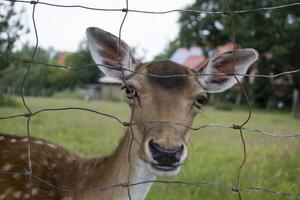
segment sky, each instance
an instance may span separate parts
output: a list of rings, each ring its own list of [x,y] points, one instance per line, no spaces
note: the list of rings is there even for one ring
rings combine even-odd
[[[35,15],[37,28],[39,39],[39,45],[46,48],[51,47],[59,51],[67,51],[71,52],[77,50],[80,42],[85,38],[85,29],[92,26],[101,28],[115,35],[118,35],[119,28],[124,15],[122,12],[108,12],[87,10],[79,8],[62,8],[46,6],[41,4],[37,4]],[[122,39],[132,47],[137,47],[139,55],[145,55],[145,61],[149,61],[156,55],[164,49],[170,40],[174,39],[178,33],[179,29],[177,22],[179,16],[178,12],[169,14],[159,15],[135,13],[129,12],[122,30]],[[150,10],[160,11],[185,8],[188,5],[192,4],[195,0],[129,0],[129,9]],[[126,4],[126,0],[74,0],[70,1],[64,0],[44,0],[42,1],[56,4],[73,5],[82,5],[90,7],[103,8],[124,8]],[[35,38],[31,15],[33,6],[29,4],[18,3],[18,6],[24,6],[26,10],[26,14],[23,20],[26,26],[30,27],[30,33],[21,37],[19,44],[20,46],[25,42],[35,43]]]

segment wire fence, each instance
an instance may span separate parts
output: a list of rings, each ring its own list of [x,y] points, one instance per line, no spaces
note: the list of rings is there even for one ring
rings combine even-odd
[[[230,76],[234,76],[242,92],[243,96],[247,103],[249,111],[248,116],[243,123],[239,124],[226,125],[222,124],[209,124],[196,127],[187,126],[183,124],[173,121],[149,121],[145,123],[169,123],[184,127],[192,131],[197,131],[206,128],[224,128],[237,130],[240,136],[243,149],[243,156],[236,174],[236,180],[235,184],[226,184],[215,182],[201,182],[154,180],[150,180],[134,183],[129,182],[130,171],[128,174],[128,178],[127,182],[119,183],[100,188],[61,188],[37,176],[32,169],[31,150],[31,135],[30,122],[33,117],[45,112],[54,112],[72,110],[79,110],[93,113],[110,118],[130,129],[131,137],[130,146],[135,139],[133,131],[133,127],[137,125],[133,122],[134,106],[129,121],[125,121],[111,114],[87,108],[79,107],[46,108],[33,112],[27,103],[24,93],[25,84],[33,64],[51,67],[63,68],[66,70],[75,70],[73,71],[87,70],[91,67],[100,66],[113,69],[117,69],[108,65],[100,64],[88,64],[81,66],[68,66],[45,63],[34,60],[39,43],[38,29],[35,20],[35,12],[38,4],[51,7],[72,8],[79,8],[97,11],[114,12],[124,12],[124,16],[119,29],[119,41],[118,50],[119,52],[121,41],[123,24],[125,23],[127,15],[132,12],[144,14],[166,14],[174,12],[201,13],[216,15],[225,15],[230,17],[233,42],[235,47],[235,38],[236,40],[234,18],[239,14],[254,12],[270,11],[292,7],[300,6],[300,3],[285,4],[283,5],[242,10],[231,10],[227,1],[224,0],[225,10],[221,11],[190,10],[186,9],[180,9],[161,11],[139,10],[134,10],[129,8],[129,1],[126,0],[126,8],[121,8],[107,9],[90,7],[81,5],[67,5],[55,4],[41,1],[1,0],[3,1],[24,3],[28,4],[32,4],[32,22],[34,27],[35,39],[35,47],[30,58],[23,58],[0,51],[0,54],[23,63],[27,65],[27,71],[22,81],[21,92],[22,103],[27,112],[8,116],[0,116],[0,120],[5,120],[23,117],[27,119],[26,127],[27,135],[27,141],[28,169],[22,172],[10,171],[0,171],[0,176],[11,175],[20,175],[28,177],[30,199],[33,199],[32,182],[34,180],[55,190],[68,193],[81,192],[99,192],[109,190],[115,188],[127,188],[128,199],[131,199],[130,187],[148,183],[169,184],[176,184],[199,187],[206,186],[218,187],[227,189],[237,194],[238,200],[242,199],[241,192],[251,192],[255,191],[273,194],[295,199],[300,199],[300,194],[294,194],[253,186],[241,186],[240,182],[240,178],[243,167],[247,159],[247,150],[244,135],[244,131],[251,132],[267,136],[279,138],[289,138],[300,137],[300,133],[292,133],[278,134],[254,128],[246,127],[252,116],[252,109],[247,92],[243,86],[237,78],[237,76],[241,76],[261,78],[274,78],[288,74],[300,73],[300,69],[282,72],[274,75],[269,75],[259,74],[255,75],[231,74],[219,73],[218,75],[222,76],[226,75]],[[126,87],[125,77],[124,72],[139,73],[148,76],[164,78],[185,77],[199,75],[196,73],[192,74],[172,75],[159,75],[148,73],[137,72],[133,70],[129,70],[123,66],[122,69],[123,79],[123,83]],[[128,154],[128,160],[131,172],[131,145]],[[209,76],[214,74],[203,74]]]

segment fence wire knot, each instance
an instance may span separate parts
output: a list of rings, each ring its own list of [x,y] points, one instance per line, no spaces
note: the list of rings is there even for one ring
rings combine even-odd
[[[129,187],[129,184],[127,183],[121,183],[120,185],[121,187],[125,187],[125,188]]]
[[[28,64],[32,62],[30,59],[23,59],[23,62],[26,64]]]
[[[31,176],[32,175],[32,171],[28,170],[25,170],[25,171],[24,175],[27,176]]]
[[[234,129],[240,129],[243,128],[239,125],[237,125],[233,124],[232,127]]]
[[[233,186],[232,189],[231,187],[232,192],[240,192],[240,188],[238,187]]]
[[[122,12],[128,12],[128,8],[122,8]]]
[[[24,117],[28,118],[32,116],[32,113],[30,112],[28,112],[24,114]]]
[[[128,122],[123,122],[123,124],[122,122],[123,126],[128,127],[132,124]]]
[[[34,5],[38,3],[37,1],[30,1],[30,4],[34,4]]]

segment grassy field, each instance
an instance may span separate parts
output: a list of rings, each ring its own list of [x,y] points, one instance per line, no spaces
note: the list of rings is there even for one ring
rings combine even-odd
[[[124,130],[122,126],[114,120],[88,112],[80,111],[63,111],[42,113],[33,117],[30,125],[32,136],[46,138],[74,151],[87,156],[107,154],[115,148]],[[241,186],[257,186],[300,195],[300,137],[280,139],[265,136],[250,132],[245,132],[245,137],[248,155],[247,160],[241,175]],[[237,130],[218,128],[207,128],[194,132],[189,149],[190,160],[183,168],[179,175],[166,180],[174,180],[210,182],[216,182],[226,185],[231,185],[235,183],[236,173],[242,158],[242,144]],[[211,186],[202,186],[198,187],[172,184],[154,184],[147,198],[149,200],[180,200],[191,199],[196,200],[237,199],[237,194],[232,192],[228,188]],[[51,108],[76,106],[85,107],[112,114],[124,120],[128,120],[129,114],[129,107],[124,103],[99,101],[85,102],[80,100],[43,98],[27,98],[29,106],[34,111],[44,108]],[[250,127],[282,134],[300,132],[300,121],[294,119],[287,113],[276,113],[255,110],[252,118],[246,127]],[[207,106],[198,115],[194,122],[194,126],[200,126],[208,123],[239,124],[247,117],[247,110],[219,111]],[[26,135],[26,119],[20,118],[0,121],[0,132]],[[287,199],[287,197],[259,192],[242,192],[243,199],[272,200]],[[25,109],[21,107],[10,108],[6,107],[0,107],[0,116],[24,113]]]

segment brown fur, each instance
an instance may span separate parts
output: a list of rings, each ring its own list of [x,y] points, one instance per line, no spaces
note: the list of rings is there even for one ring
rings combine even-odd
[[[167,60],[163,61],[159,61],[153,62],[150,65],[146,65],[147,71],[149,74],[161,76],[170,76],[175,75],[174,77],[165,77],[147,76],[149,81],[154,84],[156,84],[167,89],[180,89],[184,87],[187,83],[188,80],[184,76],[185,75],[190,74],[188,70],[184,67],[171,61]],[[184,75],[181,77],[179,76]]]
[[[68,151],[61,147],[45,140],[33,138],[31,140],[31,159],[33,176],[32,181],[33,200],[49,199],[58,200],[68,197],[73,200],[92,199],[119,199],[126,194],[126,189],[119,187],[97,192],[98,189],[117,184],[127,182],[129,167],[127,157],[121,156],[128,151],[130,134],[126,133],[115,152],[109,156],[97,158],[86,159]],[[0,171],[0,198],[7,190],[11,191],[5,196],[4,200],[24,199],[28,199],[29,191],[29,184],[28,176],[24,174],[28,169],[28,158],[26,137],[13,136],[13,135],[0,134],[0,137],[5,137],[0,142]],[[51,187],[34,177],[38,177],[49,184],[54,185]],[[72,190],[75,192],[65,192],[61,190]],[[8,163],[11,167],[4,170]],[[134,144],[132,150],[135,151],[136,145]],[[133,155],[132,160],[134,164],[135,157]],[[20,193],[20,197],[14,195]]]

